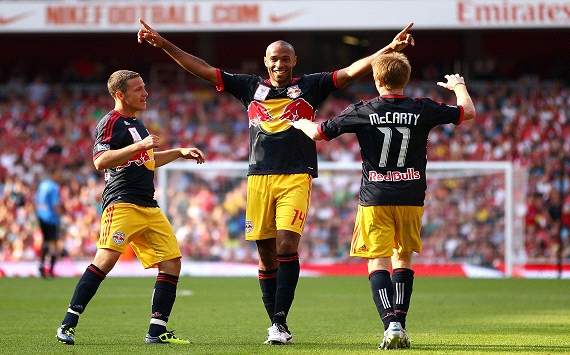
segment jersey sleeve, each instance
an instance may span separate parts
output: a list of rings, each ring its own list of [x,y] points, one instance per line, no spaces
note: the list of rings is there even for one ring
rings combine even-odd
[[[247,74],[233,74],[217,69],[217,78],[216,91],[221,92],[226,91],[241,101],[246,108],[253,99],[255,90],[259,81],[259,77]]]
[[[98,125],[96,129],[96,137],[93,149],[93,161],[99,156],[106,151],[119,148],[121,132],[120,131],[120,126],[115,124],[118,120],[112,118],[107,120],[101,121]]]
[[[448,104],[438,103],[428,98],[423,98],[425,99],[421,99],[424,107],[425,121],[430,127],[434,127],[438,125],[452,123],[458,126],[463,120],[464,115],[462,106],[446,105]]]
[[[355,133],[362,124],[358,118],[358,110],[356,105],[350,105],[336,117],[325,121],[319,124],[317,128],[319,133],[324,140],[331,140],[345,133]]]
[[[323,101],[327,98],[329,94],[338,89],[336,79],[337,71],[332,72],[325,72],[310,74],[306,75],[306,79],[310,82],[316,94],[316,99],[319,103]]]

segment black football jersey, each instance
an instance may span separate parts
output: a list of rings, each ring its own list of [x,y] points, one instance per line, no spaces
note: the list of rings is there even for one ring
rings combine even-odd
[[[327,140],[335,138],[344,133],[355,133],[359,143],[363,163],[360,196],[360,204],[365,206],[380,205],[398,205],[423,206],[425,197],[426,183],[427,143],[429,131],[437,125],[450,123],[459,124],[463,118],[463,108],[437,103],[427,98],[415,99],[398,95],[389,95],[376,98],[368,102],[361,102],[347,107],[338,117],[325,121],[318,126],[319,133]]]
[[[154,171],[155,165],[153,149],[136,153],[127,163],[118,167],[105,170],[105,186],[102,196],[103,210],[110,204],[118,201],[131,203],[146,207],[157,207],[158,205],[154,197]],[[93,160],[106,151],[120,149],[143,139],[149,135],[148,131],[139,119],[132,117],[123,117],[118,112],[113,110],[103,117],[99,122],[96,129],[96,138],[93,150]]]
[[[307,173],[317,178],[317,156],[315,143],[300,131],[291,127],[291,122],[301,118],[313,120],[316,112],[320,105],[336,87],[336,72],[330,73],[317,73],[294,78],[290,84],[285,87],[276,88],[271,85],[270,81],[254,75],[240,74],[232,74],[218,70],[219,76],[217,90],[229,92],[242,102],[247,111],[249,122],[250,139],[249,146],[249,168],[248,175],[282,174]]]

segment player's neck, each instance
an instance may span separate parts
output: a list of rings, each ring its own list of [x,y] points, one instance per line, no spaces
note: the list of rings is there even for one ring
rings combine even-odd
[[[278,88],[282,88],[288,86],[291,82],[291,80],[281,82],[281,83],[274,80],[270,78],[270,82],[273,87]]]
[[[131,109],[132,108],[126,107],[119,102],[118,101],[115,105],[114,110],[119,113],[124,117],[135,117],[137,116],[139,111]]]
[[[381,96],[398,95],[403,96],[404,94],[404,90],[403,88],[397,89],[389,89],[382,87],[381,87],[379,91],[380,95]]]

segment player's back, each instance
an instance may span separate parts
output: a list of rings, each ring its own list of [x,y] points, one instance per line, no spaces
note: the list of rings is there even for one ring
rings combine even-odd
[[[400,95],[387,95],[368,101],[349,106],[340,116],[333,120],[323,128],[323,133],[330,138],[348,132],[356,133],[360,145],[363,162],[363,171],[360,203],[364,205],[403,205],[422,206],[424,201],[426,186],[427,143],[429,131],[438,124],[459,123],[462,117],[462,111],[460,107],[439,104],[429,99],[415,99]]]

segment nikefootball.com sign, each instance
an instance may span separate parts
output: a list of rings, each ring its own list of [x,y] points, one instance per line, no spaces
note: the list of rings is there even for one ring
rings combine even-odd
[[[416,29],[473,28],[570,28],[570,0],[439,0],[435,1],[415,0],[400,1],[386,0],[362,1],[326,1],[322,0],[286,1],[259,0],[255,1],[54,1],[0,1],[0,32],[130,32],[138,30],[138,18],[142,18],[161,31],[232,31],[315,30],[334,30],[351,29],[355,30],[400,29],[403,24],[413,21]]]

